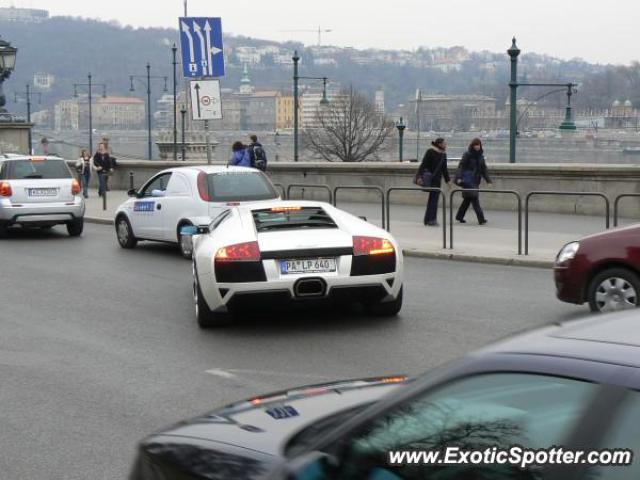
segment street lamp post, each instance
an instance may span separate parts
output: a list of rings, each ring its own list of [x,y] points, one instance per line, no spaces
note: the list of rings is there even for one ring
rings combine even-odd
[[[517,67],[518,57],[521,52],[517,46],[515,36],[512,40],[512,46],[506,51],[510,57],[511,67],[511,76],[509,85],[510,89],[510,136],[509,159],[509,163],[515,163],[516,159],[516,131],[517,101],[517,89],[518,85],[517,80]]]
[[[396,127],[398,131],[399,137],[399,161],[402,162],[403,160],[403,136],[406,126],[403,121],[403,117],[400,117],[400,120],[397,122]]]
[[[180,111],[181,115],[181,149],[182,161],[186,161],[186,156],[185,133],[185,119],[187,111],[184,105],[183,105]]]
[[[148,159],[152,160],[152,144],[151,121],[151,79],[164,79],[164,92],[168,92],[167,85],[167,76],[152,76],[150,73],[151,68],[150,63],[146,63],[146,76],[140,75],[130,75],[130,90],[131,92],[135,91],[134,84],[134,78],[145,85],[147,93],[147,116],[148,138]],[[146,83],[143,82],[146,78]]]
[[[92,78],[93,78],[91,73],[88,73],[88,83],[74,83],[74,97],[78,97],[78,87],[87,87],[88,99],[89,125],[89,149],[92,155],[93,153],[93,140],[92,111],[92,97],[93,87],[102,87],[103,92],[102,95],[104,99],[106,96],[106,85],[103,83],[93,83]]]
[[[309,77],[299,76],[298,63],[300,59],[296,50],[292,59],[294,64],[293,73],[293,78],[294,86],[293,90],[294,100],[294,160],[296,163],[299,159],[299,147],[298,143],[299,125],[299,79],[312,80],[322,80],[323,84],[323,93],[320,101],[320,105],[326,105],[330,102],[327,97],[327,85],[328,77]]]
[[[0,112],[4,112],[8,111],[4,108],[6,104],[6,98],[3,92],[2,86],[4,82],[11,74],[15,67],[17,51],[17,48],[11,46],[9,42],[0,39]]]
[[[30,86],[27,82],[25,92],[14,92],[14,102],[24,99],[26,101],[27,111],[27,121],[30,125],[31,121],[31,100],[33,96],[37,95],[39,104],[41,101],[41,93],[35,93],[30,91]],[[32,144],[32,132],[30,126],[28,134],[29,152],[31,154]]]
[[[172,47],[173,82],[173,153],[174,161],[177,161],[177,59],[176,61],[177,48],[175,42]]]

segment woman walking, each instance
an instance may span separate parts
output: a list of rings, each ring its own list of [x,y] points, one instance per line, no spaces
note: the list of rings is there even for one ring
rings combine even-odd
[[[455,179],[455,183],[465,189],[478,189],[483,178],[490,187],[492,184],[488,172],[483,152],[482,143],[479,138],[474,138],[471,142],[467,150],[463,155],[459,164]],[[474,192],[462,191],[463,201],[458,210],[455,218],[461,223],[466,223],[464,217],[469,206],[472,205],[480,225],[487,223],[487,221],[480,205],[478,192]]]
[[[246,147],[239,141],[235,141],[232,146],[232,152],[231,157],[228,163],[230,165],[248,167],[252,166],[251,165],[250,157]]]
[[[422,184],[423,187],[440,188],[442,177],[448,185],[450,183],[450,179],[448,171],[446,150],[447,146],[446,142],[444,138],[438,138],[431,143],[431,147],[425,153],[418,171],[417,178],[424,182],[425,177],[430,177],[429,184]],[[424,225],[429,226],[437,226],[437,212],[440,193],[435,191],[429,193],[424,219]],[[427,171],[430,175],[424,176]]]
[[[89,183],[91,176],[91,157],[89,151],[85,149],[82,149],[80,158],[77,161],[75,166],[78,173],[81,184],[84,198],[88,198],[88,189]]]

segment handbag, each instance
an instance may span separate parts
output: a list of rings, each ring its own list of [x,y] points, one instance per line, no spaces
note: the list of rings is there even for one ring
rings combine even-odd
[[[419,171],[414,178],[414,184],[421,186],[424,188],[432,188],[433,180],[441,168],[443,164],[445,156],[443,155],[441,159],[434,172],[430,172],[429,170],[425,168],[421,175]]]

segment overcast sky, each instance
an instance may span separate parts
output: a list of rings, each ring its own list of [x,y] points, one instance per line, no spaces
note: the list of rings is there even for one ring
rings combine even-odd
[[[318,26],[333,31],[323,35],[323,44],[370,48],[413,49],[422,46],[428,47],[461,45],[473,51],[486,50],[501,52],[508,48],[512,36],[516,34],[520,50],[546,54],[565,59],[580,57],[591,62],[627,64],[640,58],[638,43],[638,27],[640,23],[640,2],[636,0],[546,0],[527,1],[511,0],[446,0],[442,1],[416,0],[389,1],[307,0],[188,0],[189,16],[218,16],[222,18],[223,32],[280,41],[292,39],[309,44],[317,43],[317,32],[287,32],[283,30],[317,30]],[[52,15],[70,15],[110,20],[115,19],[126,25],[177,27],[177,18],[183,11],[183,0],[1,0],[0,4],[48,9]]]

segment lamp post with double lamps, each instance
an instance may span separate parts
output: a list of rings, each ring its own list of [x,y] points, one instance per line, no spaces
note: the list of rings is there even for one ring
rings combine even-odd
[[[13,47],[10,43],[4,40],[0,39],[0,113],[4,113],[8,111],[4,108],[6,104],[6,98],[3,92],[2,86],[4,82],[11,74],[15,67],[17,52],[17,48]]]
[[[311,77],[299,76],[299,70],[298,65],[300,58],[296,50],[292,58],[294,65],[293,79],[294,87],[293,91],[294,99],[294,160],[296,163],[299,159],[299,139],[298,141],[299,133],[299,80],[322,80],[323,84],[323,90],[322,97],[320,101],[321,106],[327,105],[329,101],[327,97],[327,85],[328,77]]]
[[[134,80],[138,80],[140,82],[146,87],[147,97],[147,116],[148,138],[148,159],[152,160],[152,145],[151,122],[151,79],[163,79],[164,83],[164,92],[168,92],[167,83],[167,76],[150,75],[151,67],[150,63],[146,63],[146,75],[129,75],[130,79],[130,91],[135,92],[134,84]]]
[[[406,126],[403,121],[403,117],[400,117],[399,121],[396,123],[396,127],[398,131],[399,137],[399,161],[402,162],[403,160],[403,137]]]
[[[94,152],[93,149],[93,144],[92,103],[92,95],[94,87],[102,87],[102,97],[106,99],[106,84],[102,83],[95,83],[91,80],[93,79],[91,72],[87,75],[88,81],[87,83],[74,83],[74,97],[78,98],[78,90],[81,86],[87,89],[88,97],[89,128],[89,149],[92,156]]]

